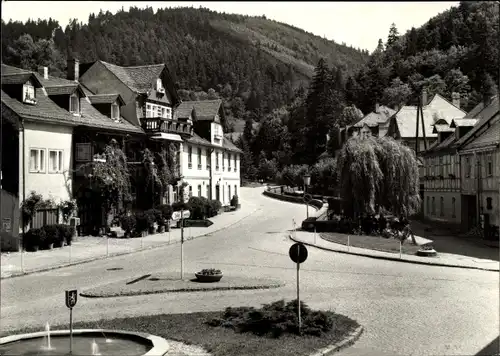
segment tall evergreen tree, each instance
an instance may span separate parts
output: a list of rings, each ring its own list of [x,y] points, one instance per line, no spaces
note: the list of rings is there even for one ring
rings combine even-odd
[[[399,37],[399,33],[396,27],[395,23],[392,23],[390,27],[387,41],[386,46],[386,48],[388,48],[392,46],[398,39]]]

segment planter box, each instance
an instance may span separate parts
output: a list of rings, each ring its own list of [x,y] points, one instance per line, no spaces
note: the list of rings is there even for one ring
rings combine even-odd
[[[418,250],[417,252],[417,256],[428,257],[433,257],[437,256],[437,250],[436,252],[433,248],[432,250]]]
[[[223,276],[223,274],[213,275],[202,275],[204,274],[195,273],[195,275],[198,281],[200,282],[207,283],[216,282],[220,281]]]

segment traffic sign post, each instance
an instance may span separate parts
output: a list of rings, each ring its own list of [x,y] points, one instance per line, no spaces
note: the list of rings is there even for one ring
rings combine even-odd
[[[303,200],[306,205],[306,215],[307,219],[309,217],[308,210],[309,203],[312,199],[312,196],[309,194],[305,194]]]
[[[70,311],[70,356],[72,353],[73,331],[73,324],[72,311],[77,302],[77,290],[68,290],[66,291],[65,292],[65,302]]]
[[[291,246],[289,251],[289,255],[292,261],[296,263],[297,273],[297,303],[298,313],[299,335],[301,332],[302,323],[301,318],[300,293],[300,264],[306,261],[307,257],[308,257],[308,253],[307,249],[304,244],[300,243],[296,243]]]
[[[181,225],[181,281],[183,278],[183,252],[184,234],[184,219],[186,219],[190,217],[190,212],[189,210],[185,210],[180,213]]]

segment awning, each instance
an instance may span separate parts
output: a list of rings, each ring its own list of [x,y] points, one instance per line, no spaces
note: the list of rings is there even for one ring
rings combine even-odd
[[[166,140],[170,141],[183,142],[182,138],[178,134],[166,133],[158,133],[150,137],[151,139],[160,140]]]

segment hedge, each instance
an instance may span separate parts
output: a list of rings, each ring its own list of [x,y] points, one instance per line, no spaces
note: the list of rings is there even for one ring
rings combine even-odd
[[[283,195],[271,192],[266,190],[262,193],[265,195],[279,200],[297,203],[305,204],[302,196],[299,197],[287,195]],[[315,199],[314,199],[309,202],[309,205],[313,206],[319,210],[323,206],[323,202],[319,200]]]

